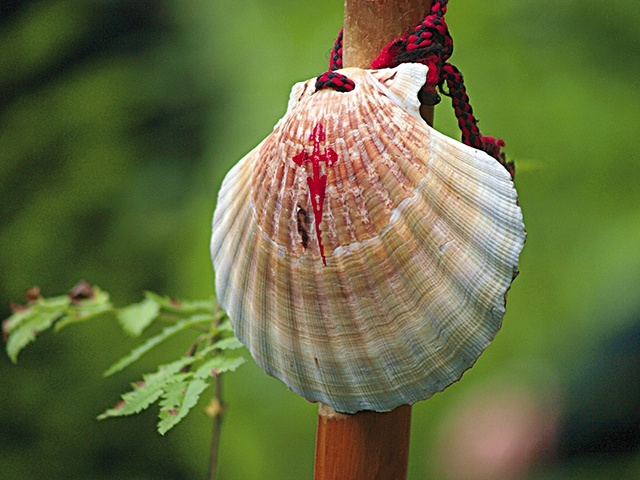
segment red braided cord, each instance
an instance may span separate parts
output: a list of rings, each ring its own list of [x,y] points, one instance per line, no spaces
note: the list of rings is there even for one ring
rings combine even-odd
[[[342,64],[343,48],[342,46],[343,42],[343,35],[344,29],[341,29],[334,43],[331,53],[329,67],[329,71],[334,71],[342,68]]]
[[[355,83],[350,79],[344,75],[335,71],[342,68],[342,55],[343,51],[342,47],[343,37],[343,29],[341,29],[334,43],[330,56],[329,71],[326,72],[317,77],[315,87],[316,91],[326,88],[330,88],[343,93],[352,91],[355,87]]]
[[[453,52],[453,41],[444,18],[447,8],[448,0],[437,0],[432,3],[431,11],[412,33],[408,33],[389,43],[371,63],[371,68],[390,68],[406,62],[422,63],[428,66],[426,81],[419,94],[420,103],[431,106],[440,102],[439,92],[451,97],[454,109],[462,135],[462,142],[468,145],[486,152],[498,160],[509,172],[513,179],[515,171],[514,162],[507,162],[500,148],[505,146],[503,140],[481,135],[477,125],[477,120],[474,116],[460,71],[447,61]],[[441,88],[446,80],[448,93]]]
[[[450,96],[462,135],[464,143],[475,148],[480,149],[483,147],[482,138],[475,119],[463,81],[462,73],[454,66],[448,63],[443,66],[441,72],[442,76],[447,85],[448,89],[447,96]]]
[[[440,73],[442,67],[453,51],[453,41],[449,33],[444,17],[447,7],[447,0],[437,0],[432,3],[431,11],[420,24],[416,26],[412,33],[405,33],[401,38],[391,41],[372,62],[371,67],[375,69],[382,68],[391,68],[405,62],[422,63],[429,67],[425,84],[420,93],[421,103],[432,106],[440,102],[440,97],[437,92],[437,87],[443,82]]]
[[[513,179],[515,174],[515,167],[513,161],[507,161],[505,155],[500,149],[506,145],[503,140],[481,134],[477,125],[477,120],[474,116],[464,84],[462,74],[456,67],[447,62],[442,68],[441,73],[443,78],[447,85],[448,91],[443,93],[451,98],[458,124],[462,134],[462,142],[472,147],[486,152],[498,160],[508,171]]]
[[[326,88],[330,88],[343,93],[352,91],[355,87],[355,82],[344,75],[337,72],[329,72],[324,73],[317,77],[315,87],[316,91]]]

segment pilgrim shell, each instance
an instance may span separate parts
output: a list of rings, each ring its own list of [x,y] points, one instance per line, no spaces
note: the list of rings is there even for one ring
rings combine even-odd
[[[287,112],[270,135],[230,170],[221,187],[213,221],[212,253],[219,302],[229,315],[237,335],[265,371],[308,400],[323,403],[342,413],[365,410],[385,411],[428,398],[457,380],[476,360],[500,328],[505,311],[506,294],[518,271],[518,259],[526,237],[517,196],[508,172],[492,157],[440,134],[420,119],[417,94],[426,77],[426,66],[405,63],[396,68],[377,70],[346,69],[339,71],[355,82],[355,90],[345,93],[327,89],[315,91],[313,79],[293,86]]]

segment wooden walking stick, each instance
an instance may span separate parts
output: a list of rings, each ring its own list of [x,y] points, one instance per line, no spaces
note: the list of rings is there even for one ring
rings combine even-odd
[[[337,413],[327,406],[319,404],[314,474],[314,480],[404,480],[407,474],[411,417],[411,406],[403,405],[390,412],[381,413],[370,411],[363,411],[352,415]]]
[[[426,15],[431,7],[432,0],[345,0],[344,23],[344,44],[343,63],[344,67],[370,68],[371,61],[377,56],[385,45],[392,40],[399,37],[419,23]],[[433,126],[433,107],[422,106],[421,113],[426,122]]]
[[[314,480],[405,480],[407,475],[410,439],[411,406],[403,405],[390,412],[363,411],[352,415],[339,413],[320,403],[318,413],[314,473]],[[369,68],[371,62],[390,41],[399,37],[414,25],[418,24],[426,15],[431,5],[431,0],[345,0],[343,58],[343,67]],[[433,107],[422,107],[421,114],[431,126],[433,122]]]

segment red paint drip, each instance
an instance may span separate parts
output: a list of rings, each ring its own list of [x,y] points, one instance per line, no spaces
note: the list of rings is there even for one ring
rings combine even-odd
[[[313,209],[316,234],[321,256],[324,264],[326,267],[326,259],[322,242],[320,225],[323,215],[323,209],[326,191],[327,175],[321,175],[320,166],[320,162],[325,162],[327,166],[332,166],[338,159],[337,153],[329,147],[324,147],[324,153],[321,153],[320,144],[326,141],[326,137],[323,125],[319,121],[314,128],[309,140],[313,142],[313,150],[310,156],[306,149],[294,156],[293,160],[298,166],[302,166],[306,162],[312,163],[312,176],[307,177],[307,183],[309,187],[309,192]]]

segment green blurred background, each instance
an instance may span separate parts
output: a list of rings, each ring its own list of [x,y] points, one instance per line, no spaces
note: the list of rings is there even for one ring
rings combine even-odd
[[[611,2],[560,0],[550,3],[503,0],[490,2],[451,1],[447,20],[457,45],[452,60],[463,72],[483,133],[504,138],[518,169],[516,180],[528,233],[518,278],[511,289],[503,330],[474,368],[448,390],[414,407],[409,479],[640,479],[640,320],[640,164],[637,142],[640,119],[640,8],[635,0]],[[218,187],[226,171],[267,134],[284,111],[291,85],[325,71],[332,42],[341,25],[342,1],[304,2],[290,0],[184,1],[172,0],[3,0],[0,6],[0,290],[2,317],[9,316],[8,300],[20,302],[25,288],[38,284],[46,296],[61,294],[83,278],[109,291],[118,306],[138,300],[146,288],[177,297],[206,298],[213,293],[213,275],[208,252],[210,222]],[[210,422],[200,407],[164,438],[155,432],[156,409],[133,418],[97,422],[94,417],[110,406],[142,371],[187,349],[180,341],[114,378],[102,379],[100,373],[133,345],[107,317],[46,336],[24,351],[17,367],[0,355],[0,476],[4,479],[203,479],[207,469]],[[225,395],[229,408],[224,425],[219,473],[222,479],[303,479],[312,477],[316,409],[250,363],[225,379]],[[451,109],[445,102],[436,109],[436,128],[459,139]]]

